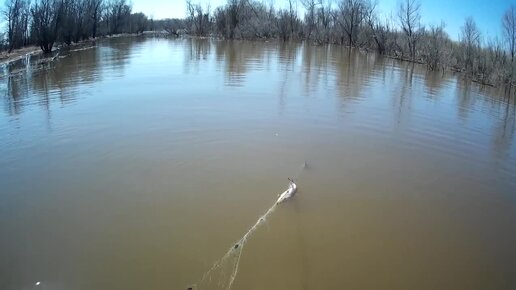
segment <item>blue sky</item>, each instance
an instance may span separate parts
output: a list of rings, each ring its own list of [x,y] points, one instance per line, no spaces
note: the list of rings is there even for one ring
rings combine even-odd
[[[426,25],[433,24],[439,24],[443,20],[446,24],[446,30],[452,39],[457,39],[460,32],[460,28],[463,24],[466,17],[471,16],[474,18],[484,37],[486,36],[491,37],[501,35],[501,18],[504,12],[511,4],[516,5],[516,0],[421,0],[422,8],[421,12],[422,16],[422,23]],[[185,0],[132,0],[134,12],[143,12],[155,19],[170,18],[181,18],[185,16]],[[384,15],[396,15],[395,13],[399,0],[378,0],[378,10]],[[212,8],[226,4],[226,0],[191,0],[196,3],[210,4]],[[258,0],[267,3],[274,3],[276,7],[285,7],[285,1],[281,0],[275,1],[271,0]],[[300,11],[302,6],[298,3]],[[337,4],[337,0],[333,2]]]

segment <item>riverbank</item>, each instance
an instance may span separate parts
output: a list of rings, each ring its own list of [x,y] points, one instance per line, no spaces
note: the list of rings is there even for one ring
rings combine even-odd
[[[22,47],[24,48],[15,49],[11,52],[4,51],[0,52],[0,65],[3,65],[11,63],[27,57],[28,56],[35,56],[43,54],[43,51],[37,46]],[[83,40],[79,42],[68,45],[63,43],[59,43],[53,51],[53,52],[62,50],[75,49],[88,46],[94,46],[96,41],[104,39],[116,38],[121,37],[132,37],[144,35],[149,35],[149,33],[137,34],[122,33],[108,36],[102,36],[92,39]]]
[[[42,51],[39,47],[35,46],[28,46],[30,47],[25,47],[18,49],[13,50],[10,54],[6,51],[4,51],[0,52],[0,65],[2,65],[10,63],[24,58],[28,56],[29,55],[38,55],[42,53]]]

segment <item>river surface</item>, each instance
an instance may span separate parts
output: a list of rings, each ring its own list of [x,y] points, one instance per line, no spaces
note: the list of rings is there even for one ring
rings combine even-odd
[[[63,54],[53,63],[3,66],[0,81],[0,289],[184,289],[200,280],[205,272],[253,225],[287,187],[287,177],[295,177],[300,188],[294,198],[278,207],[246,243],[232,289],[454,289],[516,289],[516,98],[465,81],[459,76],[428,72],[424,67],[334,46],[317,46],[271,42],[232,42],[211,40],[140,38],[115,38],[97,42],[96,47]],[[219,289],[217,281],[203,289]]]

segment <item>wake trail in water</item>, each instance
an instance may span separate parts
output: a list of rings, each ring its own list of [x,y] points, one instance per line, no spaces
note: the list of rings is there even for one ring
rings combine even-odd
[[[254,225],[250,227],[248,231],[228,250],[222,258],[215,262],[211,268],[205,273],[200,281],[192,286],[187,288],[188,290],[201,289],[204,287],[208,288],[209,283],[213,282],[213,278],[218,278],[218,286],[225,289],[230,290],[234,282],[238,272],[240,259],[245,245],[248,240],[252,235],[267,219],[275,210],[277,206],[290,198],[295,194],[297,187],[293,180],[289,178],[290,183],[288,189],[284,192],[280,194],[276,202],[261,216],[257,220]],[[307,169],[307,163],[305,162],[300,170]],[[230,272],[229,277],[226,272],[228,269]],[[299,176],[300,172],[295,176]],[[214,289],[212,287],[208,289]]]

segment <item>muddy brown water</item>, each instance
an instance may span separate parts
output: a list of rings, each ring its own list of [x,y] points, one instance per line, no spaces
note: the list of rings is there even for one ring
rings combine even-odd
[[[294,199],[281,205],[252,237],[243,251],[234,289],[516,289],[516,108],[514,97],[464,81],[457,75],[428,72],[424,67],[334,46],[184,39],[122,38],[97,42],[97,47],[67,54],[54,63],[37,66],[3,66],[0,87],[0,289],[185,289],[197,280],[237,241],[288,185],[287,177],[297,177],[299,190]]]

